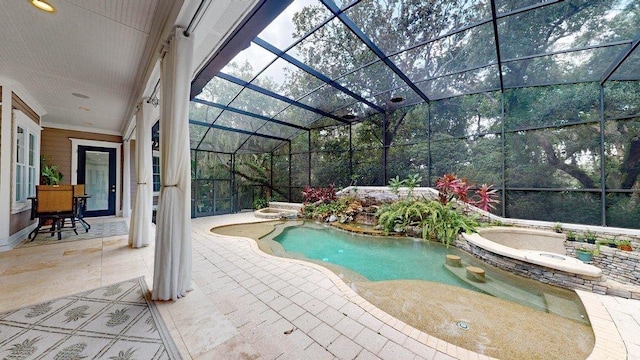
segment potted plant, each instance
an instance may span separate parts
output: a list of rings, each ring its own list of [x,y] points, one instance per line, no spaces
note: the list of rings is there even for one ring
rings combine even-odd
[[[619,240],[617,244],[619,249],[625,251],[632,251],[631,242],[628,240]]]
[[[56,165],[48,165],[45,157],[41,157],[41,181],[43,185],[59,185],[64,175],[59,171],[59,167]]]
[[[572,241],[570,242],[577,241],[577,237],[575,233],[573,231],[569,231],[566,236],[567,241]]]
[[[584,236],[585,241],[590,244],[595,244],[597,240],[597,237],[595,233],[590,231],[587,231]]]
[[[553,226],[553,230],[557,233],[562,233],[562,224],[558,222]]]
[[[598,243],[601,244],[605,245],[611,248],[616,248],[618,244],[616,243],[618,243],[615,238],[613,239],[607,239],[599,240]]]
[[[585,247],[580,247],[576,249],[576,257],[585,263],[591,262],[593,255],[597,255],[598,251],[598,249],[592,249]]]

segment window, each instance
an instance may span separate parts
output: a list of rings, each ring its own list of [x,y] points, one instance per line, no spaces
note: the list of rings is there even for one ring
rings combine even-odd
[[[20,111],[15,110],[14,123],[14,182],[13,195],[14,203],[13,210],[16,212],[21,211],[29,206],[28,197],[35,196],[35,187],[38,182],[39,152],[39,146],[40,128],[33,121]]]
[[[160,180],[160,163],[159,156],[155,154],[154,154],[152,158],[152,163],[153,185],[153,192],[159,192],[160,190],[161,185]]]

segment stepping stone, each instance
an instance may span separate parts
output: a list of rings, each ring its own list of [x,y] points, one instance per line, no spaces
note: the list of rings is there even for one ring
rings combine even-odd
[[[462,265],[460,256],[449,254],[447,254],[446,257],[446,264],[450,266],[457,267],[461,267]]]
[[[472,266],[467,266],[466,269],[466,274],[467,278],[473,281],[480,282],[485,282],[485,271],[482,269],[478,267]]]

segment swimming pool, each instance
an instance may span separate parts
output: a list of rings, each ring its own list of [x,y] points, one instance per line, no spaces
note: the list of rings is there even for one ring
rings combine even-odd
[[[447,248],[441,244],[406,238],[364,236],[339,230],[324,224],[307,222],[300,226],[284,225],[272,238],[288,252],[305,255],[304,257],[334,264],[356,272],[373,281],[397,280],[402,279],[431,281],[464,288],[492,295],[543,311],[552,313],[581,322],[587,323],[584,309],[578,297],[574,292],[520,277],[489,266],[453,247]],[[469,265],[480,267],[486,272],[486,282],[479,283],[466,279],[464,267]],[[463,264],[462,268],[455,268],[444,264],[446,254],[460,255]]]

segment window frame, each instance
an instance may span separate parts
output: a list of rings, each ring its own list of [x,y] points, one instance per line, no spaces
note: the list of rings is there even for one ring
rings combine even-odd
[[[31,209],[31,202],[28,198],[35,196],[35,186],[39,184],[40,172],[40,140],[42,128],[20,110],[14,109],[13,115],[12,138],[13,136],[12,153],[12,175],[11,179],[12,185],[11,197],[12,201],[11,212],[13,214]],[[18,149],[18,128],[24,131],[22,147]],[[21,179],[18,179],[18,166],[24,167],[21,173]],[[19,151],[22,156],[22,163],[18,163]],[[21,190],[22,197],[18,199],[18,190]]]
[[[161,185],[162,185],[160,177],[161,176],[160,157],[160,152],[157,150],[152,150],[152,192],[154,196],[159,196]],[[158,190],[155,189],[156,179],[157,177]],[[157,172],[154,170],[156,170],[156,166],[154,162],[157,158]]]

